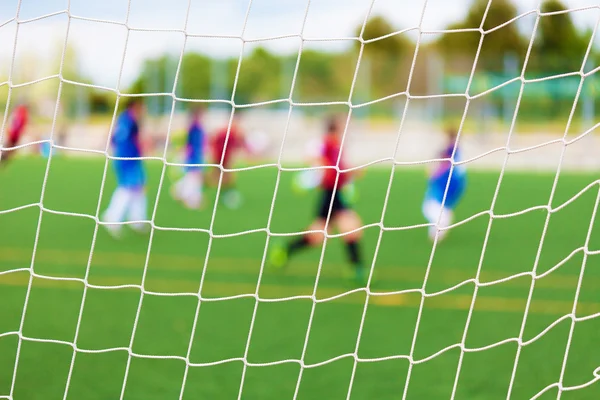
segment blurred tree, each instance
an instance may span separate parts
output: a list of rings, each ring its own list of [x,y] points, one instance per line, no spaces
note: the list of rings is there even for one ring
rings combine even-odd
[[[204,55],[196,53],[187,53],[183,57],[178,86],[177,95],[181,97],[193,99],[206,99],[210,98],[210,79],[211,59]]]
[[[146,60],[140,74],[130,87],[128,92],[137,94],[144,93],[172,93],[179,60],[174,56],[164,55],[158,58]],[[176,95],[180,97],[196,99],[209,98],[209,81],[210,59],[202,55],[194,53],[189,53],[184,55],[177,84]],[[169,112],[171,105],[171,96],[155,96],[146,98],[150,114]]]
[[[65,48],[63,41],[57,41],[55,46],[54,57],[50,65],[50,70],[47,74],[55,74],[61,71],[62,78],[77,83],[90,84],[93,82],[81,72],[79,54],[76,47],[69,45]],[[64,82],[62,85],[60,103],[60,112],[65,114],[69,118],[85,118],[90,111],[89,105],[91,95],[93,91],[91,88],[75,84]],[[57,87],[57,83],[50,81],[46,81],[36,85],[32,91],[32,95],[35,99],[39,107],[44,106],[45,110],[39,110],[41,114],[47,114],[46,117],[53,117],[54,111]]]
[[[396,30],[388,20],[381,16],[374,16],[367,21],[361,36],[365,40],[372,40],[392,34],[391,36],[364,44],[363,59],[367,61],[360,65],[365,69],[359,76],[364,77],[371,87],[368,89],[373,97],[384,97],[391,94],[401,92],[406,89],[406,78],[408,74],[408,66],[411,62],[415,45],[411,41],[406,34],[393,34]],[[361,34],[362,26],[358,26],[355,30],[356,37]],[[355,43],[356,52],[360,47],[360,42]]]
[[[517,24],[514,22],[486,35],[479,55],[478,66],[482,69],[488,71],[498,71],[503,69],[503,59],[507,54],[511,54],[521,59],[527,46],[526,42],[519,32]],[[484,21],[484,16],[489,0],[475,0],[465,19],[460,22],[449,25],[446,29],[450,30],[463,29],[472,29],[482,27],[484,32],[503,24],[517,16],[517,11],[510,0],[493,0]],[[473,60],[477,52],[481,36],[480,32],[467,32],[453,33],[449,32],[443,34],[435,45],[438,51],[444,55],[447,60],[455,57],[463,57]]]
[[[405,34],[396,34],[389,37],[371,42],[365,45],[364,54],[376,58],[380,57],[385,58],[394,58],[406,56],[414,46]],[[383,16],[376,16],[369,19],[365,25],[362,37],[365,41],[383,37],[396,31],[389,22]],[[360,26],[355,29],[356,36],[359,36],[363,26]],[[359,47],[360,43],[356,41],[356,46]]]
[[[591,35],[591,31],[579,32],[572,19],[571,13],[561,13],[540,17],[533,49],[533,55],[531,60],[530,69],[541,70],[546,74],[551,73],[555,74],[576,71],[580,69]],[[542,4],[541,11],[545,13],[551,13],[564,11],[568,8],[559,0],[549,0]]]
[[[258,102],[263,101],[274,100],[280,97],[280,86],[282,59],[274,55],[262,47],[256,47],[251,54],[243,58],[241,68],[239,73],[235,96],[235,102],[239,104]],[[235,76],[230,80],[233,83]]]
[[[340,91],[336,86],[336,72],[334,60],[334,54],[311,50],[304,50],[301,55],[300,64],[298,72],[298,80],[294,94],[294,98],[300,101],[322,100],[325,101],[340,100]]]

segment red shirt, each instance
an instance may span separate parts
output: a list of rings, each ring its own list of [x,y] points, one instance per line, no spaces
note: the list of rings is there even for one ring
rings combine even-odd
[[[21,105],[16,108],[13,113],[11,124],[8,131],[8,136],[9,140],[17,142],[20,137],[28,121],[28,111],[26,107]]]
[[[325,137],[321,152],[321,155],[323,166],[336,166],[338,162],[338,158],[341,150],[341,143],[337,137],[329,135]],[[337,169],[330,168],[326,168],[321,185],[323,189],[333,190],[337,179],[337,190],[341,189],[347,182],[349,177],[349,172],[344,172],[338,173]],[[345,169],[345,163],[340,159],[339,169]],[[339,180],[337,178],[339,174]]]
[[[244,142],[239,132],[236,128],[232,127],[227,138],[227,128],[225,127],[217,132],[211,143],[213,158],[216,163],[220,163],[223,158],[223,167],[229,164],[232,154],[235,150],[244,146]]]

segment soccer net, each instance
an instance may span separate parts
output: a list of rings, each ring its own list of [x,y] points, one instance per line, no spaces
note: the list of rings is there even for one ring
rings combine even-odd
[[[451,353],[457,356],[452,361],[440,367],[449,369],[439,374],[445,375],[449,391],[441,396],[453,398],[466,393],[462,388],[483,383],[465,381],[474,378],[471,370],[465,379],[464,361],[473,354],[489,353],[508,344],[516,346],[503,374],[485,395],[513,397],[526,349],[543,340],[556,326],[566,326],[566,340],[554,342],[550,347],[560,349],[560,369],[551,382],[535,388],[529,397],[540,398],[553,390],[561,398],[568,391],[598,390],[600,367],[583,369],[577,385],[565,384],[565,374],[572,361],[569,359],[578,325],[599,319],[600,311],[590,306],[591,311],[583,317],[578,313],[581,304],[580,293],[586,275],[587,260],[599,254],[590,244],[600,197],[599,181],[593,179],[566,200],[554,198],[567,148],[591,135],[597,124],[570,138],[572,126],[586,82],[592,79],[598,68],[588,68],[594,50],[597,23],[590,35],[582,62],[576,70],[533,78],[526,77],[538,30],[544,18],[575,13],[600,14],[598,5],[544,13],[543,2],[494,27],[487,24],[495,1],[479,2],[485,6],[480,26],[444,30],[424,28],[426,16],[435,12],[435,5],[424,1],[418,20],[408,28],[365,39],[365,29],[376,7],[376,1],[366,1],[361,27],[356,36],[344,38],[358,46],[347,97],[339,101],[300,101],[295,96],[300,66],[308,46],[341,38],[312,37],[305,34],[304,27],[314,6],[310,0],[304,7],[301,30],[288,37],[248,38],[245,29],[254,9],[264,7],[255,0],[249,0],[239,34],[226,37],[241,42],[241,50],[236,63],[231,95],[227,99],[187,98],[180,91],[185,45],[178,56],[172,87],[167,92],[129,93],[123,87],[120,73],[116,89],[69,79],[64,75],[65,55],[70,32],[67,27],[58,74],[15,84],[13,77],[18,72],[14,54],[19,45],[19,31],[26,26],[59,15],[68,19],[68,27],[75,22],[117,25],[125,31],[126,43],[134,32],[162,32],[160,29],[139,28],[128,19],[133,1],[127,1],[127,15],[123,22],[78,16],[70,8],[24,20],[20,15],[24,1],[17,2],[16,13],[1,23],[0,27],[14,24],[15,31],[10,69],[3,87],[7,89],[7,101],[0,138],[6,144],[13,108],[17,102],[18,90],[50,79],[58,79],[58,97],[53,111],[50,137],[1,148],[16,151],[47,143],[55,150],[73,153],[86,153],[104,159],[98,199],[95,199],[95,213],[75,213],[48,206],[47,185],[57,156],[50,150],[45,161],[39,201],[0,210],[0,216],[18,215],[25,210],[36,210],[34,243],[27,266],[1,268],[0,281],[7,285],[18,281],[16,277],[25,275],[22,308],[19,315],[4,315],[4,319],[18,319],[14,328],[0,330],[0,340],[9,344],[1,348],[8,349],[0,359],[2,377],[0,398],[13,400],[46,396],[38,391],[37,381],[29,381],[28,373],[41,361],[37,357],[58,357],[57,354],[67,350],[68,362],[54,365],[47,371],[52,376],[54,368],[62,371],[51,377],[52,385],[41,384],[39,391],[50,390],[63,399],[85,396],[80,384],[73,383],[79,376],[91,374],[103,380],[110,374],[99,366],[79,361],[86,355],[123,355],[119,362],[110,365],[122,369],[118,379],[119,393],[111,393],[109,397],[127,398],[131,385],[154,387],[153,380],[165,378],[151,375],[141,377],[134,372],[136,362],[140,360],[174,361],[182,373],[173,378],[179,389],[173,398],[195,398],[203,393],[195,382],[199,378],[195,371],[233,364],[240,365],[235,390],[220,388],[223,392],[233,393],[232,398],[244,398],[254,370],[292,365],[295,369],[281,380],[288,381],[293,374],[290,398],[328,397],[326,385],[311,393],[303,386],[310,371],[347,362],[342,371],[331,375],[343,374],[343,398],[364,398],[357,390],[357,380],[380,382],[378,377],[360,373],[363,365],[402,361],[407,368],[382,375],[397,381],[394,393],[383,393],[382,398],[410,397],[416,381],[423,378],[415,374],[419,367],[436,361]],[[357,288],[347,288],[333,295],[319,296],[321,282],[333,279],[323,271],[329,271],[327,249],[354,231],[330,232],[328,217],[309,294],[291,295],[282,289],[277,296],[264,297],[260,289],[271,284],[264,284],[265,278],[274,273],[268,269],[269,250],[275,241],[306,234],[312,231],[287,226],[284,232],[273,227],[274,214],[282,196],[285,203],[289,189],[286,176],[303,171],[326,170],[328,167],[291,167],[283,159],[289,133],[295,129],[295,112],[337,106],[345,110],[341,146],[343,149],[347,140],[350,122],[366,108],[389,100],[402,99],[393,145],[378,151],[387,155],[364,163],[356,163],[341,172],[369,169],[378,166],[386,172],[382,210],[374,221],[362,224],[359,231],[376,230],[366,263],[368,274],[364,284]],[[176,135],[174,124],[183,104],[217,104],[231,109],[226,119],[229,133],[236,113],[251,114],[257,108],[283,105],[286,108],[285,127],[272,140],[277,143],[272,161],[250,162],[250,166],[225,168],[221,161],[203,162],[204,167],[218,170],[214,203],[202,212],[210,216],[206,227],[179,227],[157,220],[160,207],[168,201],[169,169],[187,166],[170,158],[170,144]],[[158,163],[156,199],[150,202],[147,219],[107,223],[102,217],[103,201],[114,188],[112,164],[121,158],[111,152],[112,140],[123,104],[135,96],[149,101],[156,97],[170,98],[163,146],[156,155],[143,154],[142,161]],[[472,212],[449,225],[442,224],[443,213],[440,211],[436,223],[388,224],[386,217],[397,205],[391,200],[398,175],[402,175],[405,167],[420,166],[446,161],[451,163],[450,176],[459,168],[469,167],[488,156],[501,154],[497,170],[499,177],[494,181],[490,207],[477,213]],[[469,140],[464,135],[473,104],[509,86],[515,88],[514,108],[507,113],[509,122],[503,145],[458,161],[454,150],[448,158],[424,157],[407,161],[401,159],[411,107],[426,102],[427,113],[447,99],[459,99],[465,104],[457,122],[457,140],[460,144]],[[244,48],[257,42],[296,38],[300,44],[285,97],[253,103],[236,102],[240,74],[245,57]],[[568,77],[579,81],[561,136],[515,150],[512,146],[522,101],[528,86]],[[110,120],[110,132],[103,148],[94,150],[57,142],[61,95],[70,86],[114,92],[116,102]],[[415,75],[429,36],[446,34],[473,34],[477,36],[472,62],[463,91],[413,94]],[[266,223],[262,227],[223,233],[216,229],[220,197],[223,196],[225,174],[271,169],[276,170],[272,195],[270,194]],[[496,212],[496,205],[511,157],[548,146],[560,146],[558,163],[553,175],[547,202],[507,213]],[[481,279],[493,226],[500,221],[515,219],[536,211],[546,212],[533,263],[524,270],[490,280]],[[39,238],[49,215],[78,218],[93,223],[93,233],[83,277],[40,272]],[[98,284],[90,281],[90,273],[97,251],[97,242],[105,236],[103,229],[110,225],[144,224],[150,228],[139,256],[143,259],[140,283]],[[172,232],[182,235],[202,234],[208,236],[204,256],[197,259],[197,291],[159,291],[148,289],[147,277],[155,247],[160,245],[162,234]],[[260,261],[253,290],[244,289],[236,295],[206,296],[205,290],[214,248],[220,240],[263,234],[267,240],[259,244]],[[364,67],[368,47],[393,37],[415,36],[414,50],[408,58],[409,64],[404,88],[387,96],[356,102],[361,66]],[[524,292],[522,313],[516,314],[518,330],[512,336],[477,347],[467,344],[482,291],[521,279],[529,280]],[[193,312],[181,323],[187,327],[183,354],[145,353],[135,350],[140,322],[144,318],[144,303],[156,298],[185,298],[193,302]],[[427,242],[428,255],[419,284],[400,289],[378,289],[377,283],[388,275],[377,271],[385,234],[434,229],[432,245]],[[94,319],[94,310],[89,306],[89,292],[126,290],[137,293],[128,344],[87,349],[81,342],[82,328],[88,319]],[[51,329],[46,337],[27,335],[25,326],[31,314],[32,292],[37,281],[53,282],[47,286],[55,289],[72,284],[82,288],[77,307],[72,340],[53,339]],[[252,360],[251,353],[253,338],[266,332],[256,329],[263,305],[310,301],[297,357],[281,356],[286,345],[273,338],[274,346],[282,346],[272,353],[276,359],[265,362]],[[193,359],[194,346],[212,347],[211,336],[197,338],[200,330],[205,334],[211,327],[201,327],[203,310],[215,304],[245,299],[254,303],[245,309],[249,323],[241,334],[243,337],[240,355],[202,362]],[[478,255],[475,271],[449,287],[432,292],[430,279],[433,264],[445,244],[440,243],[442,236],[481,217],[489,217],[480,239],[474,246]],[[474,90],[479,73],[480,57],[489,38],[496,38],[512,25],[528,18],[533,21],[523,58],[515,76],[483,91]],[[539,272],[538,267],[552,216],[590,192],[595,196],[583,243],[551,268]],[[315,338],[314,325],[321,305],[363,296],[359,302],[350,302],[357,311],[357,324],[346,328],[355,330],[352,349],[316,362],[307,356]],[[582,259],[575,276],[574,297],[568,301],[570,308],[545,326],[546,327],[527,339],[526,332],[537,285],[578,255]],[[379,304],[394,304],[399,309],[410,307],[415,310],[409,335],[403,335],[407,351],[389,352],[370,358],[362,355],[370,310]],[[423,357],[416,349],[423,335],[423,315],[429,301],[437,298],[443,303],[446,295],[459,292],[469,300],[463,302],[464,318],[457,331],[457,340]],[[185,42],[195,38],[223,39],[223,35],[195,34],[189,24],[189,13],[195,2],[188,0],[185,23],[179,28],[165,30],[180,35]],[[267,397],[278,383],[277,375],[262,382]],[[380,320],[377,329],[386,332],[398,327]],[[128,237],[114,245],[117,251],[126,251]],[[170,340],[160,336],[160,322],[154,328],[159,343]],[[26,349],[32,343],[39,344],[39,356]],[[111,261],[117,265],[127,259],[119,253]],[[358,145],[368,147],[369,138],[366,132]],[[126,44],[121,63],[121,73],[129,50]],[[221,316],[216,315],[209,322],[217,326]],[[111,324],[111,319],[97,321],[98,325]],[[443,194],[442,206],[448,195],[448,184]],[[442,331],[433,334],[436,338],[446,333]],[[328,372],[323,372],[323,380],[328,381]],[[420,208],[409,212],[420,215]]]

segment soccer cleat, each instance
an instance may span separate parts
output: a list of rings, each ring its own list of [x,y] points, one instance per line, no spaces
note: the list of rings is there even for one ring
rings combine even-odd
[[[129,225],[131,229],[135,232],[139,234],[145,234],[149,232],[150,230],[149,225],[145,223],[135,223]]]
[[[181,197],[178,192],[176,183],[170,187],[170,194],[172,198],[176,201],[180,201],[182,200]]]
[[[200,210],[204,208],[204,203],[201,196],[188,196],[188,197],[182,200],[183,205],[188,209],[191,210]]]
[[[269,264],[274,268],[280,269],[284,267],[287,263],[288,259],[288,253],[285,247],[284,248],[281,244],[275,243],[270,253],[269,258]]]
[[[437,229],[435,226],[431,226],[428,231],[428,236],[429,238],[432,243],[435,239],[437,234],[437,241],[438,243],[442,241],[446,238],[448,231],[449,230],[440,230],[439,233]]]
[[[230,209],[236,209],[240,207],[242,202],[241,196],[239,192],[231,189],[232,190],[227,190],[222,196],[222,201],[225,206]]]
[[[352,266],[346,269],[345,277],[352,285],[360,287],[366,287],[368,280],[368,275],[369,271],[362,266]]]
[[[102,226],[104,226],[106,230],[112,238],[116,239],[120,239],[122,235],[122,233],[121,226],[117,225],[108,225],[106,224]]]

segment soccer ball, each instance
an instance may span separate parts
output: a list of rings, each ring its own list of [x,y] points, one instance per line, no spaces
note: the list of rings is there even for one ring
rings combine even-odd
[[[308,170],[300,172],[295,176],[293,183],[293,188],[296,193],[304,193],[317,187],[320,185],[324,174],[323,170],[317,169],[312,170]]]

